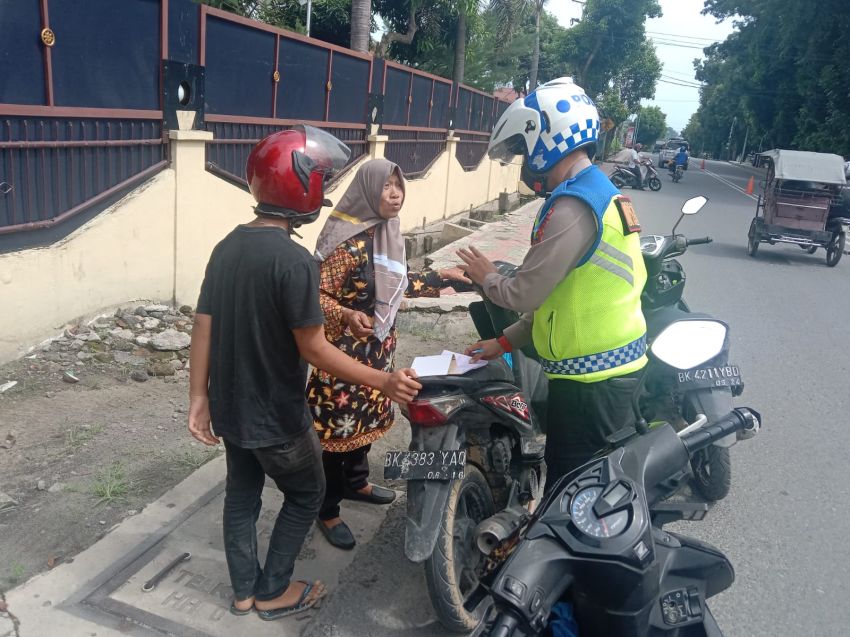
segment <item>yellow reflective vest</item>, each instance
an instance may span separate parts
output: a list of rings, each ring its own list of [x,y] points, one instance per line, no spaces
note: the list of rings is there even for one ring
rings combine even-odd
[[[579,198],[590,206],[597,218],[598,234],[594,245],[578,264],[554,290],[534,314],[532,332],[533,342],[547,376],[586,382],[595,382],[638,371],[646,365],[646,324],[641,308],[640,296],[647,277],[640,248],[639,227],[631,205],[596,166],[591,166],[556,188],[547,200],[538,215],[532,237],[532,244],[540,239],[540,230],[549,214],[557,214],[551,207],[559,197],[568,196]]]

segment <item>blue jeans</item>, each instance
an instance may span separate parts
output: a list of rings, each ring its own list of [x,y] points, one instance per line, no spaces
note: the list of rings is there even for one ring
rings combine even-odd
[[[321,446],[315,433],[311,427],[297,438],[281,445],[254,449],[243,449],[225,440],[227,473],[223,519],[224,545],[231,582],[236,599],[243,600],[253,596],[258,600],[264,601],[276,598],[288,587],[294,569],[294,565],[308,531],[316,518],[324,497],[325,487]],[[257,554],[256,522],[262,507],[261,497],[266,475],[270,477],[284,495],[284,503],[277,517],[271,536],[264,568],[260,567]]]

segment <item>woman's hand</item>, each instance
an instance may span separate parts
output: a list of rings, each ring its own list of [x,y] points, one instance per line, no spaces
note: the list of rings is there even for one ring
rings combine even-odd
[[[503,349],[496,339],[487,340],[479,342],[466,349],[465,354],[472,357],[472,362],[476,362],[482,360],[493,360],[505,353]]]
[[[358,338],[365,338],[373,334],[372,324],[372,320],[369,316],[362,312],[347,308],[343,308],[343,318],[354,336]]]
[[[465,272],[459,267],[452,267],[452,268],[439,269],[438,273],[441,279],[445,281],[455,281],[470,284],[473,282],[465,275]]]

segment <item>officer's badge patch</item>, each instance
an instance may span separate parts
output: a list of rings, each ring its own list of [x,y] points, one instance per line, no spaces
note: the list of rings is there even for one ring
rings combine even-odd
[[[640,232],[641,226],[631,201],[629,197],[625,196],[621,196],[616,199],[616,204],[619,211],[624,230],[624,234],[628,235],[633,233]]]

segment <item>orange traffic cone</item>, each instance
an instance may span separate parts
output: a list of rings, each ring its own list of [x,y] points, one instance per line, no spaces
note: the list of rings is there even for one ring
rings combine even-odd
[[[706,164],[706,162],[704,158],[703,157],[701,164],[701,170],[705,170]]]
[[[753,193],[754,189],[754,178],[752,175],[749,180],[747,185],[746,192],[749,196]]]

